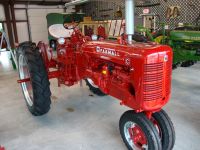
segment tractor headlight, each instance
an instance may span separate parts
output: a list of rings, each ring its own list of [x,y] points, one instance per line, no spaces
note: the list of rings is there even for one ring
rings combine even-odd
[[[94,34],[93,34],[91,38],[92,38],[93,41],[97,41],[98,40],[98,36]]]
[[[65,43],[65,39],[64,38],[60,38],[57,40],[60,45],[63,45]]]

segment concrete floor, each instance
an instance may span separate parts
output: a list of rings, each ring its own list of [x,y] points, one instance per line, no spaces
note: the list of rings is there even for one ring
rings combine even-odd
[[[79,85],[69,88],[64,86],[59,89],[56,85],[56,80],[51,80],[51,89],[53,94],[52,99],[52,106],[50,111],[48,114],[41,117],[33,117],[28,111],[24,101],[20,86],[17,84],[18,74],[12,68],[5,52],[0,55],[0,102],[0,145],[4,145],[7,150],[89,150],[127,150],[121,139],[118,128],[118,122],[120,117],[124,111],[128,110],[128,108],[120,106],[118,101],[111,97],[107,96],[102,98],[95,96],[88,96],[91,94],[86,86],[80,87]],[[173,72],[173,81],[172,98],[168,105],[164,108],[170,116],[174,124],[176,131],[176,142],[174,150],[200,150],[200,94],[200,64],[197,64],[190,68],[179,68]]]

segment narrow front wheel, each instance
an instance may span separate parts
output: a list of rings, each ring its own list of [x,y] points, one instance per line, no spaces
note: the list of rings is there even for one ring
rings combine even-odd
[[[175,132],[173,124],[171,120],[167,114],[164,110],[160,110],[162,111],[157,112],[152,115],[152,119],[151,120],[159,133],[160,139],[161,137],[162,149],[165,150],[172,150],[174,146],[175,142]]]
[[[121,136],[124,142],[128,149],[129,150],[162,150],[162,148],[160,138],[157,131],[152,122],[148,119],[147,118],[144,113],[135,113],[135,112],[131,110],[124,113],[120,119],[119,126]]]

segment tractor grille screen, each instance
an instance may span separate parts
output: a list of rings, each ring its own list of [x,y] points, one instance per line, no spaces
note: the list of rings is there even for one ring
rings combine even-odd
[[[171,92],[171,80],[172,66],[172,62],[168,63],[166,65],[166,85],[165,83],[166,89],[166,95],[169,95]]]
[[[144,67],[144,81],[143,85],[144,91],[144,99],[145,101],[149,101],[158,99],[162,99],[163,95],[163,90],[164,72],[164,63],[162,62],[163,63],[146,64]],[[170,75],[169,73],[169,77],[170,79]],[[166,89],[168,91],[169,93],[169,88],[168,90]]]

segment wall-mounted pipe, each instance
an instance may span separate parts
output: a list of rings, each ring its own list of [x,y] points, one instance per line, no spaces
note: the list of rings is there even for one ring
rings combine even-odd
[[[134,29],[135,25],[134,22],[134,18],[135,10],[134,12],[135,8],[135,0],[125,0],[125,12],[126,28],[126,33],[128,36],[128,43],[131,44],[132,44],[132,35],[134,35]]]

